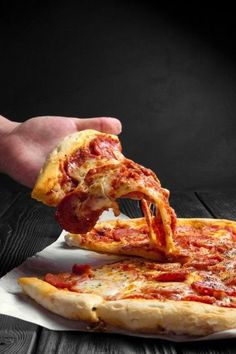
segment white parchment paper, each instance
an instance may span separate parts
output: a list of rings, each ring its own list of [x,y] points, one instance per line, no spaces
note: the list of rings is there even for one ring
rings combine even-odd
[[[74,263],[88,263],[92,265],[100,265],[120,259],[121,257],[110,255],[99,254],[95,252],[74,248],[70,248],[65,244],[64,239],[65,231],[63,231],[57,240],[51,245],[27,260],[18,267],[14,269],[0,279],[0,314],[8,315],[14,317],[42,326],[51,330],[58,330],[89,331],[93,330],[87,324],[81,321],[68,320],[48,311],[36,303],[27,296],[23,294],[20,287],[17,282],[17,278],[25,276],[41,276],[48,272],[62,272],[66,271],[70,272]],[[203,337],[199,337],[160,335],[145,335],[137,333],[133,333],[114,328],[109,328],[106,332],[137,336],[165,339],[178,342],[181,341],[187,341],[206,340],[232,338],[236,337],[236,329],[220,332],[219,333]],[[110,212],[104,212],[101,218],[103,220],[113,219],[114,215]],[[122,218],[128,218],[124,215],[121,215]]]

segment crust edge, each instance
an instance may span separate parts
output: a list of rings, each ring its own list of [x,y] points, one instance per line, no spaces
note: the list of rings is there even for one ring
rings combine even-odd
[[[231,329],[236,327],[236,309],[228,308],[223,308],[201,303],[184,301],[178,302],[169,300],[165,302],[149,300],[136,300],[122,300],[107,302],[100,305],[97,310],[98,317],[108,324],[116,327],[135,332],[154,334],[168,334],[183,335],[198,336],[207,335],[224,330]]]
[[[48,310],[61,316],[67,318],[74,320],[79,320],[91,322],[98,322],[99,320],[96,313],[97,306],[104,301],[102,297],[98,295],[92,294],[85,294],[72,292],[65,290],[60,290],[46,282],[37,278],[31,277],[27,278],[19,278],[18,282],[21,287],[26,294],[33,299],[42,306]]]

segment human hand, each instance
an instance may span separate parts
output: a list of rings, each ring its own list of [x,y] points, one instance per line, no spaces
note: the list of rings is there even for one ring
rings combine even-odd
[[[22,123],[12,122],[0,116],[0,119],[3,119],[3,126],[5,130],[0,131],[0,171],[8,175],[22,184],[28,187],[33,188],[40,170],[47,156],[62,138],[69,134],[86,129],[95,129],[106,133],[119,134],[121,131],[121,124],[118,119],[101,117],[86,119],[52,116],[45,116],[32,118]]]

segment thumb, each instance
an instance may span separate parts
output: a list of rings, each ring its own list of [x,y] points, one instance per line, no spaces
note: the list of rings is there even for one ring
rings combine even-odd
[[[118,134],[120,134],[122,130],[122,125],[120,121],[118,119],[110,117],[96,117],[94,118],[72,118],[77,130],[80,131],[80,130],[91,129],[97,130],[105,133]]]

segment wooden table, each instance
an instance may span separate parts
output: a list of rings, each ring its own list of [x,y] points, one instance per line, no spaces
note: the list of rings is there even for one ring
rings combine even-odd
[[[236,340],[232,339],[218,341],[186,343],[174,343],[156,339],[148,339],[101,333],[91,333],[51,331],[17,319],[6,316],[0,316],[0,353],[29,353],[41,353],[45,354],[56,353],[81,353],[97,353],[139,353],[182,354],[195,353],[200,354],[236,353]],[[30,191],[14,182],[5,176],[0,175],[0,277],[16,266],[22,263],[27,257],[31,256],[56,240],[61,231],[54,219],[54,210],[34,201],[30,197]],[[199,192],[171,192],[171,203],[179,217],[208,217],[236,219],[236,191]],[[139,216],[139,212],[133,203],[123,203],[122,211],[132,217]]]

